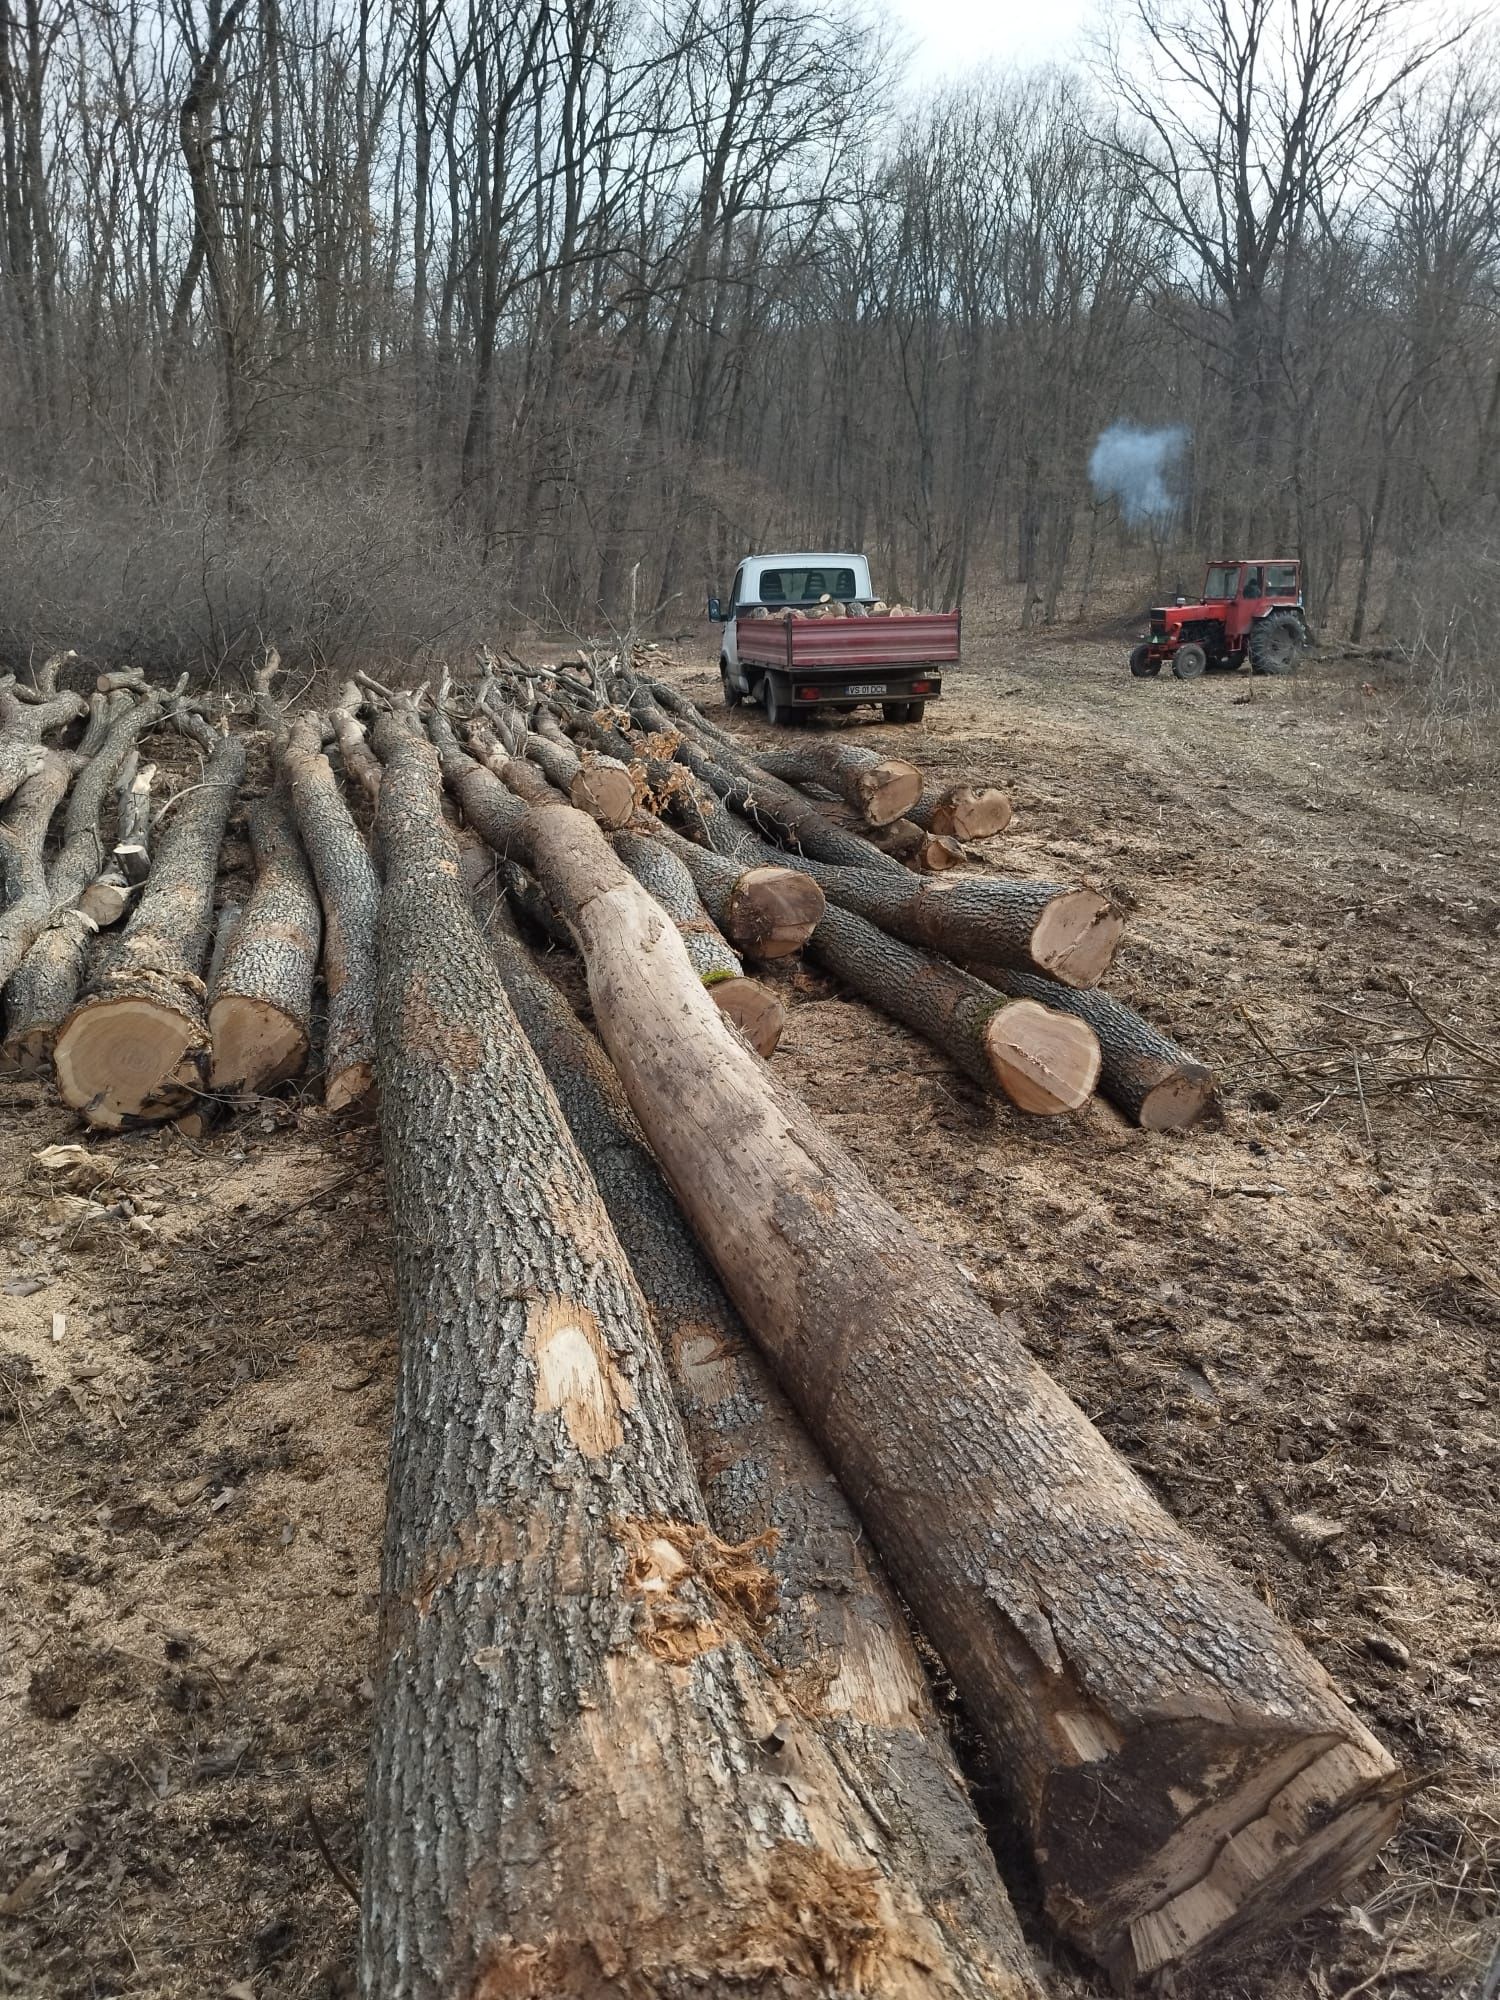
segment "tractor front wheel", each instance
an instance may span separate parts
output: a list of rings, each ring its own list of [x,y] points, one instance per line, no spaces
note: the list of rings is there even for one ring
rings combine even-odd
[[[1304,644],[1300,623],[1294,617],[1270,615],[1259,621],[1252,627],[1247,644],[1252,671],[1256,675],[1288,676],[1296,672]]]
[[[1131,675],[1138,678],[1154,677],[1160,674],[1161,662],[1159,658],[1153,658],[1150,645],[1143,643],[1136,646],[1129,655],[1129,667]]]
[[[1188,643],[1180,646],[1172,657],[1172,670],[1175,677],[1184,680],[1199,678],[1205,671],[1207,664],[1207,652],[1201,644]]]

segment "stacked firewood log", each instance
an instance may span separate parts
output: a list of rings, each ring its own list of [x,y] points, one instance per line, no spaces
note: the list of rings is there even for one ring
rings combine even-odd
[[[771,967],[802,951],[1023,1113],[1065,1114],[1101,1087],[1142,1126],[1189,1125],[1211,1098],[1209,1073],[1098,985],[1119,942],[1121,916],[1091,888],[970,871],[934,880],[890,829],[961,844],[1002,830],[1010,807],[994,786],[926,787],[916,767],[837,734],[761,755],[630,661],[530,676],[485,659],[471,684],[398,692],[352,682],[331,711],[282,712],[273,658],[255,680],[253,730],[216,727],[178,691],[0,689],[6,1007],[12,1059],[53,1062],[63,1097],[104,1129],[288,1082],[318,1057],[328,1107],[379,1110],[401,1329],[362,1905],[362,1992],[392,2000],[469,1993],[969,1996],[1040,2000],[1052,1983],[1017,1922],[931,1700],[912,1625],[947,1669],[1057,1930],[1123,1986],[1273,1928],[1342,1890],[1390,1834],[1399,1773],[1291,1631],[1169,1516],[952,1262],[907,1223],[774,1072],[784,1008]],[[137,797],[142,739],[166,725],[197,743],[202,767],[153,824]],[[257,774],[247,816],[256,879],[242,903],[215,894],[219,850],[251,750]],[[117,877],[135,906],[115,942],[85,961],[86,896]],[[586,1028],[526,939],[566,945],[593,1011]]]

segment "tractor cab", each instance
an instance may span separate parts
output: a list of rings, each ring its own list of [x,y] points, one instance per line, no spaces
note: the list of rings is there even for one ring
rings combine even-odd
[[[1177,679],[1196,678],[1210,668],[1235,671],[1248,659],[1253,673],[1285,676],[1295,671],[1302,651],[1311,643],[1302,605],[1300,561],[1281,559],[1221,559],[1208,564],[1201,601],[1151,608],[1149,632],[1130,654],[1130,669],[1135,677],[1153,677],[1169,662]]]

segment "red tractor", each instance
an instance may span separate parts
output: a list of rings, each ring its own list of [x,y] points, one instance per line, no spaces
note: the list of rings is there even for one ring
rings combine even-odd
[[[1294,673],[1303,650],[1313,642],[1303,609],[1298,560],[1219,560],[1208,565],[1201,602],[1151,608],[1149,634],[1129,655],[1130,672],[1138,678],[1155,677],[1167,661],[1178,679],[1198,678],[1208,668],[1236,671],[1247,657],[1253,673],[1280,676]]]

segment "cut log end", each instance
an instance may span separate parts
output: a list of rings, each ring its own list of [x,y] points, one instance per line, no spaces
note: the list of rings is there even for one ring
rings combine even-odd
[[[1054,898],[1044,910],[1031,939],[1032,962],[1053,979],[1075,989],[1093,987],[1111,963],[1123,929],[1123,915],[1102,896],[1091,890],[1076,888]]]
[[[1213,1073],[1197,1063],[1185,1063],[1154,1086],[1143,1098],[1138,1115],[1141,1128],[1154,1131],[1173,1131],[1187,1129],[1203,1117],[1213,1105],[1215,1086]]]
[[[921,797],[923,783],[920,771],[908,762],[895,758],[882,760],[859,773],[855,783],[863,816],[867,823],[876,827],[886,826],[905,816]]]
[[[997,835],[1008,827],[1013,816],[1011,801],[1004,791],[994,787],[959,786],[950,791],[933,810],[929,824],[932,833],[952,835],[960,841],[977,841]]]
[[[376,1088],[374,1067],[371,1061],[358,1061],[348,1065],[328,1078],[325,1088],[325,1108],[331,1113],[345,1113],[355,1116],[373,1116],[376,1109]]]
[[[107,995],[80,1003],[60,1029],[53,1053],[57,1085],[63,1100],[95,1127],[114,1131],[136,1123],[163,1121],[185,1110],[202,1084],[202,1063],[207,1051],[200,1023],[161,1000],[137,995]]]
[[[1396,1776],[1382,1753],[1346,1741],[1331,1746],[1288,1779],[1250,1819],[1225,1837],[1227,1800],[1213,1811],[1214,1834],[1202,1833],[1213,1858],[1205,1873],[1155,1908],[1137,1916],[1101,1956],[1121,1986],[1129,1987],[1168,1966],[1214,1953],[1235,1938],[1278,1928],[1329,1901],[1347,1888],[1391,1836],[1400,1815]]]
[[[608,829],[624,828],[632,818],[636,805],[634,786],[628,771],[620,766],[596,763],[583,768],[570,784],[569,795],[572,803]]]
[[[794,869],[766,866],[751,868],[737,880],[731,892],[726,917],[728,934],[732,942],[749,954],[764,959],[775,959],[792,955],[801,949],[824,914],[827,900],[815,879]]]
[[[908,864],[920,873],[940,873],[963,864],[966,857],[959,841],[950,836],[934,833],[926,833],[907,858]]]
[[[122,880],[101,876],[88,886],[79,900],[78,908],[99,929],[108,929],[119,921],[129,906],[134,893],[133,889]]]
[[[209,1010],[208,1021],[212,1047],[210,1086],[216,1090],[265,1091],[299,1073],[305,1061],[309,1044],[306,1032],[295,1019],[265,1000],[233,993],[219,996]]]
[[[765,986],[747,976],[714,981],[708,988],[711,997],[741,1032],[760,1056],[768,1059],[777,1049],[785,1023],[785,1009],[779,998]]]
[[[993,1073],[1005,1095],[1022,1111],[1044,1117],[1079,1110],[1091,1098],[1100,1074],[1101,1054],[1097,1037],[1085,1022],[1030,1001],[1018,1001],[997,1010],[985,1028],[985,1047]]]

